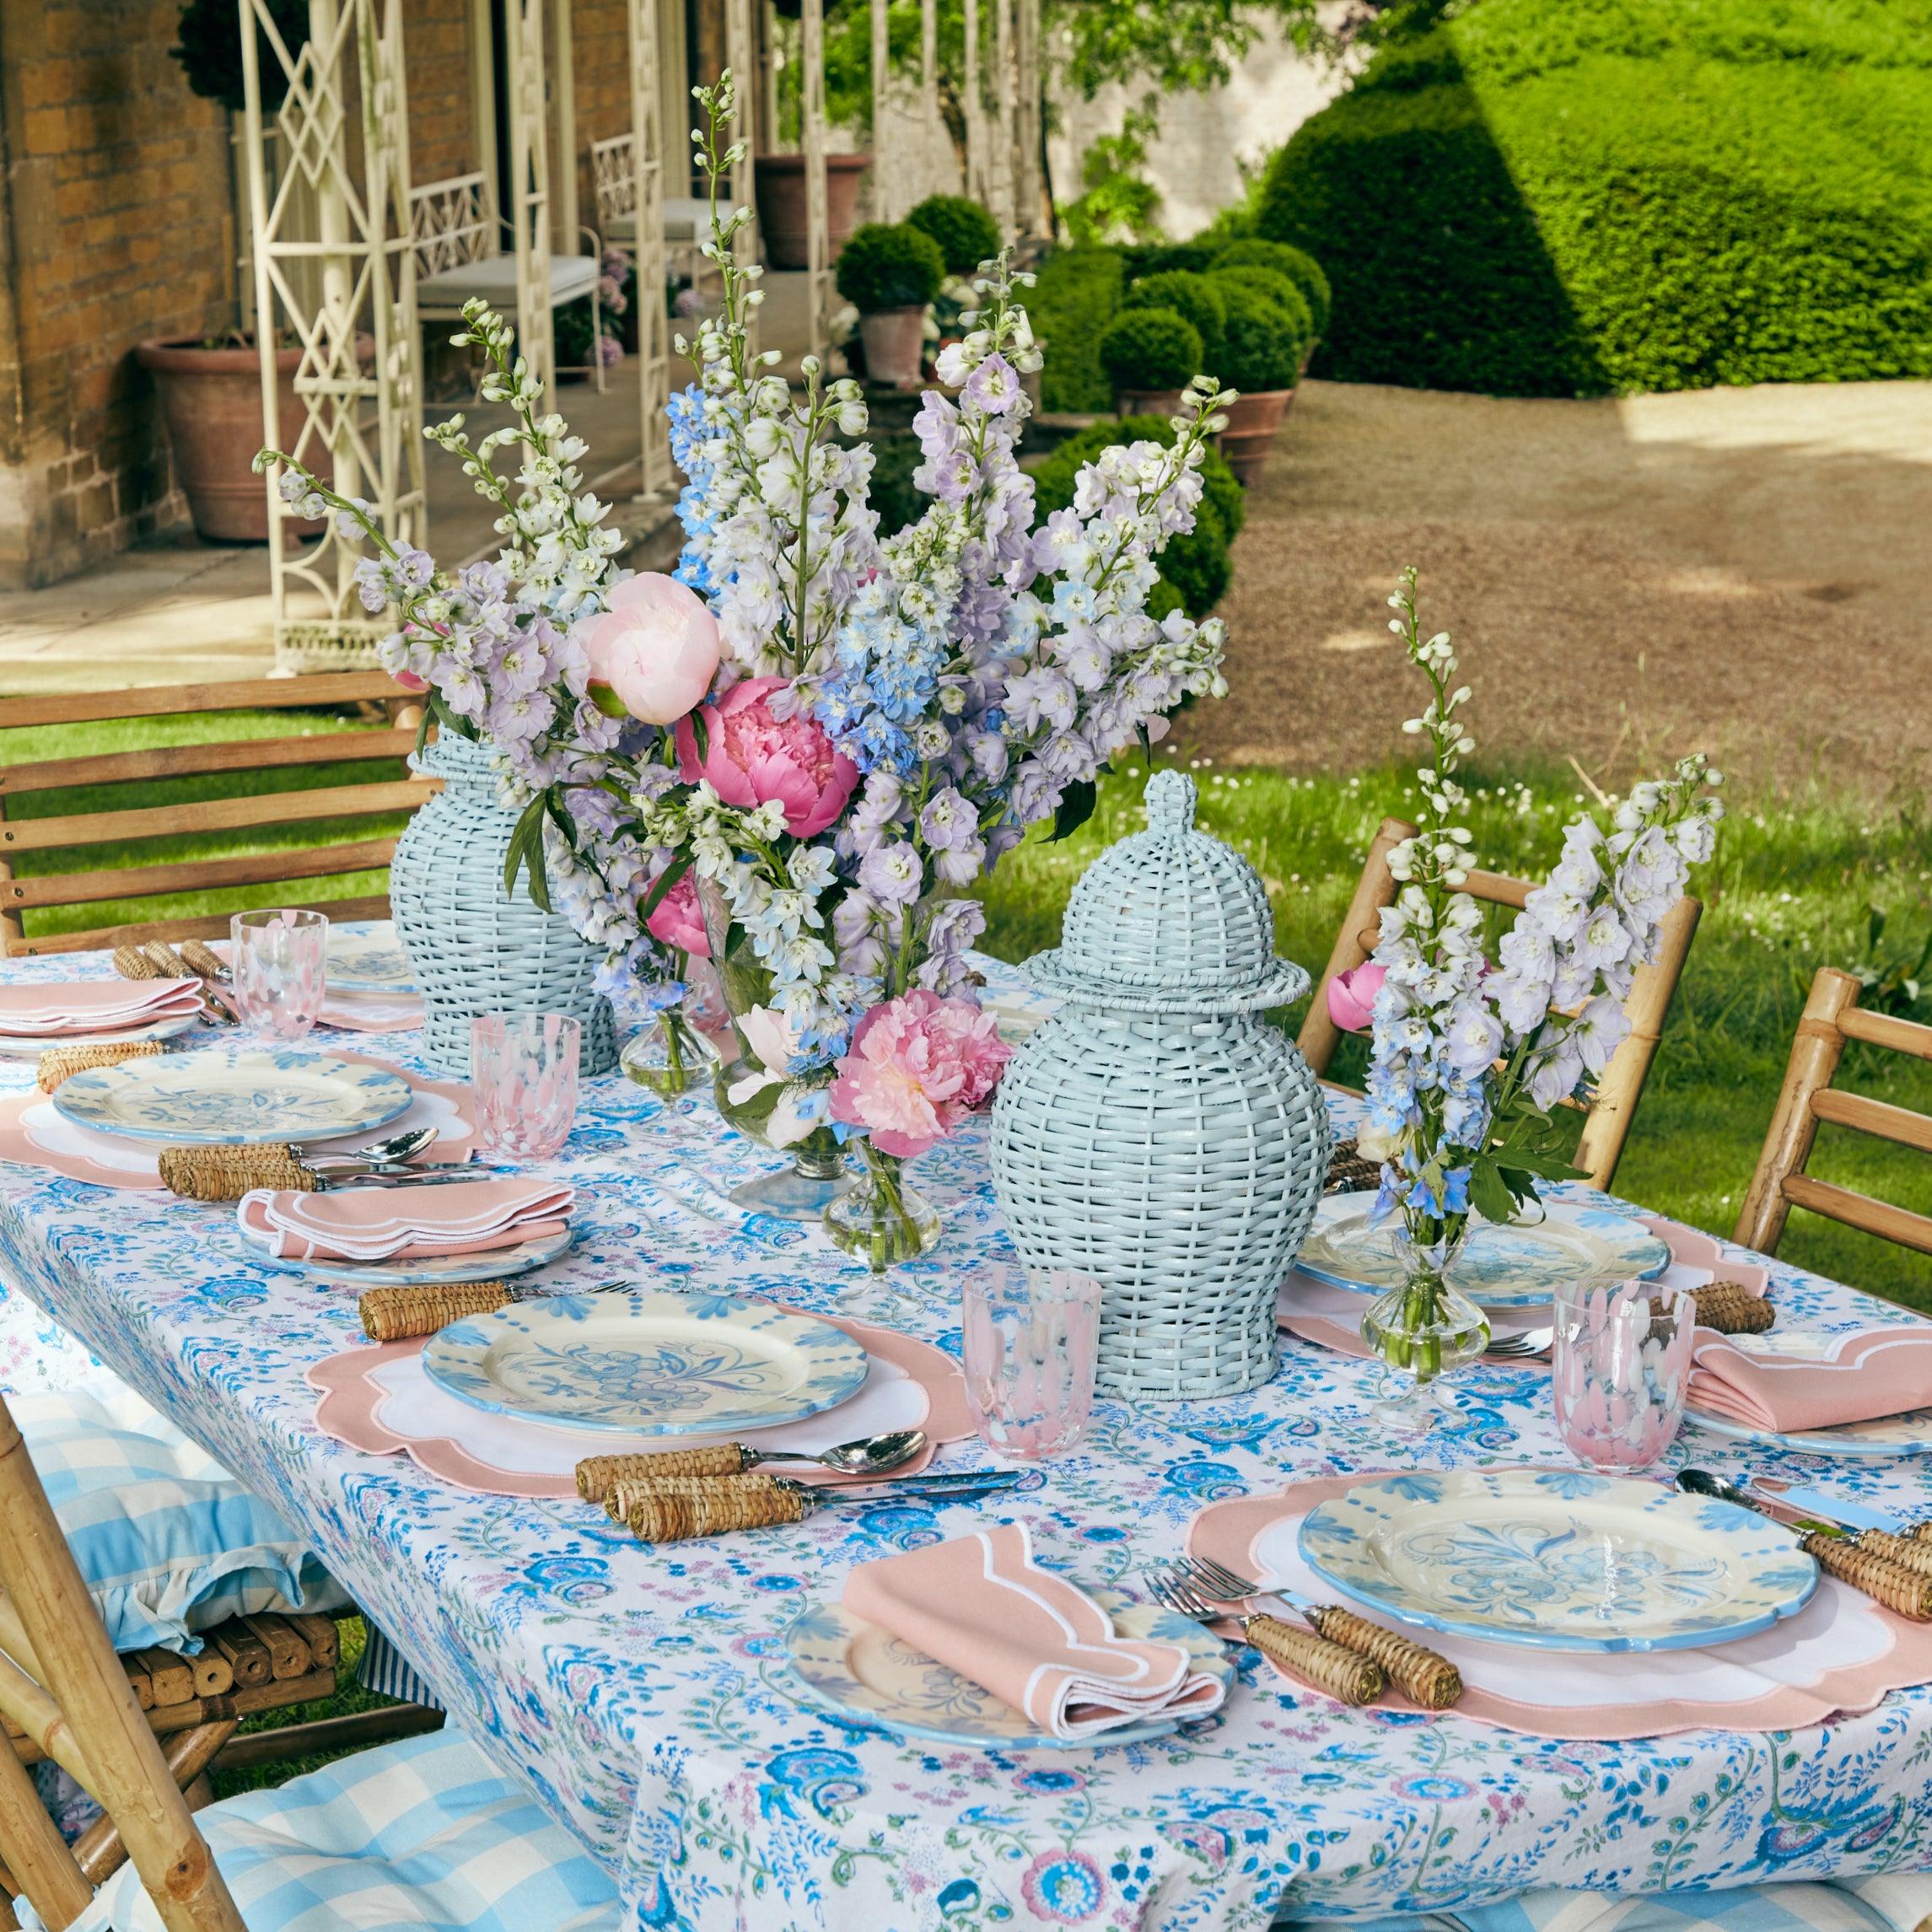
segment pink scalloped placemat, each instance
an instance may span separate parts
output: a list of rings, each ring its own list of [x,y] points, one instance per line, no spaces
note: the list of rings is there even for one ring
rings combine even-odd
[[[109,1188],[153,1190],[159,1187],[157,1143],[108,1135],[67,1121],[54,1109],[51,1097],[37,1090],[0,1099],[0,1159],[38,1168],[69,1178]],[[338,1057],[396,1072],[418,1096],[405,1114],[380,1130],[385,1136],[422,1125],[437,1125],[439,1137],[423,1158],[441,1161],[467,1160],[477,1144],[470,1091],[466,1082],[433,1080],[379,1059],[331,1047]],[[315,1145],[334,1151],[369,1139],[370,1135],[356,1134]]]
[[[321,1394],[315,1415],[319,1427],[340,1443],[369,1454],[406,1454],[425,1472],[460,1488],[483,1493],[575,1499],[574,1462],[584,1456],[697,1446],[697,1438],[670,1442],[554,1429],[475,1412],[462,1418],[470,1441],[443,1433],[408,1434],[384,1413],[397,1393],[378,1379],[390,1365],[421,1353],[426,1337],[352,1348],[328,1358],[307,1371],[306,1380]],[[894,1472],[895,1476],[915,1475],[930,1465],[938,1447],[974,1434],[963,1378],[954,1360],[937,1348],[900,1333],[843,1316],[822,1317],[864,1345],[869,1355],[898,1370],[923,1399],[923,1414],[917,1421],[932,1440],[921,1456]],[[494,1433],[498,1438],[535,1442],[568,1464],[560,1472],[504,1468],[485,1459],[478,1447]],[[831,1473],[808,1465],[788,1466],[783,1472],[807,1481],[835,1482]],[[826,1444],[869,1432],[854,1426],[823,1435]],[[864,1390],[826,1416],[838,1415],[866,1397]],[[823,1418],[809,1418],[823,1434]],[[889,1426],[914,1426],[896,1418]]]
[[[1449,1717],[1461,1716],[1536,1736],[1576,1741],[1621,1741],[1697,1729],[1757,1731],[1797,1729],[1875,1707],[1888,1692],[1932,1682],[1932,1628],[1896,1616],[1827,1574],[1806,1608],[1766,1633],[1708,1649],[1605,1655],[1539,1650],[1418,1631],[1417,1637],[1457,1664],[1466,1693]],[[1249,1577],[1285,1585],[1324,1602],[1336,1593],[1300,1559],[1294,1531],[1310,1509],[1380,1472],[1306,1480],[1267,1496],[1232,1499],[1207,1505],[1190,1524],[1187,1548]],[[1418,1708],[1391,1692],[1386,1704],[1407,1712]],[[1297,1695],[1321,1696],[1292,1679]]]

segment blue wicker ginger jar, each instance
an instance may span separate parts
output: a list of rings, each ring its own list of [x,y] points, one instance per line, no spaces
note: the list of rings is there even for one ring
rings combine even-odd
[[[1255,870],[1226,845],[1193,826],[1197,790],[1183,772],[1157,772],[1146,788],[1149,827],[1114,844],[1091,865],[1072,891],[1058,950],[1034,956],[1023,969],[1036,985],[1065,996],[1062,1009],[1033,1031],[1009,1064],[993,1106],[994,1187],[1012,1239],[1027,1262],[1091,1273],[1103,1284],[1098,1384],[1111,1394],[1162,1399],[1219,1397],[1251,1389],[1270,1380],[1277,1366],[1275,1297],[1310,1224],[1325,1181],[1332,1133],[1318,1084],[1293,1042],[1260,1016],[1306,992],[1307,973],[1274,954],[1272,911]]]
[[[546,913],[531,901],[520,878],[514,898],[503,892],[503,865],[518,815],[500,803],[491,747],[446,732],[410,761],[422,775],[443,780],[442,790],[414,814],[399,840],[390,866],[390,897],[397,936],[415,969],[426,1004],[422,1057],[436,1071],[460,1077],[469,1074],[471,1021],[482,1014],[544,1012],[575,1017],[583,1026],[579,1071],[586,1076],[607,1072],[617,1061],[613,1009],[594,985],[603,955],[582,939],[561,913]]]

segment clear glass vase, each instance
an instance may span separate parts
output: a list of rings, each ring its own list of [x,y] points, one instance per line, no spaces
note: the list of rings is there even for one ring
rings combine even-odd
[[[903,1180],[901,1160],[864,1144],[864,1161],[853,1185],[825,1208],[823,1219],[829,1238],[842,1251],[862,1257],[874,1273],[882,1273],[893,1264],[912,1259],[932,1247],[939,1238],[942,1225],[938,1211]]]
[[[1379,1421],[1407,1433],[1427,1432],[1447,1413],[1438,1378],[1481,1355],[1489,1343],[1489,1325],[1483,1311],[1452,1286],[1447,1278],[1463,1245],[1466,1224],[1460,1219],[1452,1226],[1421,1218],[1408,1222],[1394,1235],[1394,1246],[1404,1273],[1403,1282],[1375,1299],[1361,1319],[1362,1339],[1385,1365],[1386,1387],[1373,1412]]]
[[[713,1048],[679,1007],[657,1011],[650,1023],[629,1039],[619,1057],[622,1069],[629,1079],[666,1097],[684,1094],[708,1074],[717,1057]]]

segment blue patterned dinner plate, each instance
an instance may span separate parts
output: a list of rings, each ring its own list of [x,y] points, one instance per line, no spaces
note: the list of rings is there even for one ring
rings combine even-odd
[[[643,1436],[720,1435],[794,1422],[836,1406],[858,1391],[869,1370],[864,1346],[828,1322],[765,1302],[720,1294],[648,1291],[634,1294],[551,1297],[447,1326],[425,1343],[422,1363],[432,1381],[473,1407],[547,1424]]]
[[[160,1055],[84,1070],[63,1080],[51,1098],[57,1111],[79,1124],[112,1134],[185,1144],[303,1142],[366,1131],[399,1117],[413,1103],[412,1090],[395,1070],[330,1054],[257,1045],[237,1045]]]
[[[1394,1475],[1368,1479],[1308,1513],[1298,1532],[1301,1557],[1328,1582],[1359,1603],[1430,1630],[1541,1649],[1600,1652],[1699,1648],[1752,1635],[1796,1612],[1811,1596],[1819,1573],[1789,1530],[1738,1505],[1688,1495],[1633,1478],[1528,1467]]]
[[[1610,1210],[1552,1201],[1542,1204],[1542,1219],[1531,1223],[1497,1224],[1472,1214],[1465,1246],[1449,1274],[1452,1284],[1481,1308],[1530,1307],[1549,1303],[1557,1288],[1569,1283],[1609,1289],[1633,1278],[1653,1279],[1670,1266],[1668,1245],[1639,1222]],[[1370,1224],[1375,1196],[1358,1192],[1324,1197],[1296,1261],[1301,1270],[1334,1285],[1376,1295],[1401,1284],[1403,1276],[1393,1241],[1400,1223],[1393,1216],[1379,1225]]]
[[[270,1257],[252,1241],[242,1242],[250,1261],[268,1268],[360,1289],[377,1286],[457,1285],[512,1278],[530,1273],[569,1251],[574,1235],[568,1229],[508,1248],[409,1262],[356,1262]]]
[[[1015,1749],[1090,1750],[1170,1736],[1184,1720],[1176,1715],[1158,1718],[1085,1738],[1065,1739],[1040,1730],[1026,1715],[969,1679],[837,1603],[810,1604],[785,1628],[783,1651],[794,1681],[809,1699],[846,1719],[905,1737],[958,1746]],[[1224,1643],[1193,1621],[1154,1606],[1128,1604],[1111,1593],[1097,1592],[1121,1635],[1176,1643],[1189,1651],[1195,1669],[1231,1682],[1233,1669]]]
[[[1687,1403],[1684,1423],[1727,1440],[1805,1455],[1841,1459],[1875,1460],[1932,1455],[1932,1407],[1920,1408],[1897,1415],[1798,1432],[1781,1434],[1708,1413]]]
[[[416,970],[396,936],[393,924],[385,923],[370,930],[358,932],[333,927],[327,937],[326,950],[326,982],[331,988],[346,991],[408,993],[418,990]]]

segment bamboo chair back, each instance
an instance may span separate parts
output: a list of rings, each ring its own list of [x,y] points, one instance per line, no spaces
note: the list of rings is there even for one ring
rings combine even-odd
[[[414,745],[420,702],[379,671],[0,700],[0,727],[30,727],[210,712],[360,703],[379,704],[386,715],[368,729],[216,742],[0,764],[0,954],[8,956],[116,947],[126,942],[226,935],[229,914],[157,919],[27,936],[23,915],[30,909],[309,879],[386,866],[395,847],[394,837],[367,838],[320,847],[15,877],[14,855],[189,833],[274,826],[413,810],[439,787],[404,773],[393,781],[329,785],[326,767],[381,757],[402,758]],[[154,807],[142,803],[142,788],[155,780],[191,775],[299,767],[313,768],[322,783],[301,788]],[[8,818],[8,801],[30,793],[89,785],[126,785],[125,807],[37,818]],[[390,913],[387,893],[313,904],[336,919],[383,918]]]
[[[1699,900],[1682,897],[1663,921],[1658,961],[1639,969],[1624,1008],[1632,1029],[1596,1085],[1574,1161],[1593,1187],[1607,1189],[1614,1177],[1703,908]],[[1380,908],[1393,902],[1399,887],[1389,867],[1389,853],[1417,828],[1391,817],[1382,822],[1371,845],[1361,877],[1299,1035],[1300,1049],[1317,1077],[1325,1077],[1341,1034],[1327,1008],[1329,981],[1366,961],[1379,942]],[[1484,902],[1521,910],[1534,884],[1508,875],[1472,869],[1461,891]]]
[[[0,1709],[97,1800],[170,1932],[246,1932],[243,1920],[178,1784],[200,1774],[191,1755],[218,1747],[205,1733],[226,1730],[218,1725],[178,1735],[166,1754],[140,1709],[134,1688],[112,1649],[3,1397],[0,1398]],[[62,1932],[92,1902],[94,1885],[83,1865],[85,1843],[69,1849],[41,1806],[28,1773],[13,1750],[0,1744],[0,1852],[10,1879],[54,1932]]]
[[[1852,974],[1826,966],[1816,973],[1795,1034],[1784,1081],[1735,1233],[1737,1242],[1764,1254],[1774,1254],[1792,1206],[1796,1205],[1881,1239],[1932,1255],[1932,1218],[1808,1175],[1805,1171],[1821,1122],[1837,1125],[1932,1154],[1932,1117],[1860,1095],[1837,1090],[1833,1084],[1847,1042],[1854,1040],[1932,1062],[1932,1027],[1859,1008],[1859,982]]]

